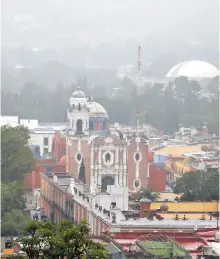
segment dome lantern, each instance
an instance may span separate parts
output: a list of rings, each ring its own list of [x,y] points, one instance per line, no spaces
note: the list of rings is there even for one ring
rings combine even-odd
[[[84,92],[83,92],[78,86],[74,92],[73,92],[69,101],[70,101],[70,106],[75,105],[84,104],[88,102],[88,101]]]
[[[79,88],[81,87],[77,87],[75,91],[73,92],[71,97],[76,98],[86,98],[85,93]]]

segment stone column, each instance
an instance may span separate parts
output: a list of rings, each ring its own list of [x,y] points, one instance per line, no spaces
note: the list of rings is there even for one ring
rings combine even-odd
[[[122,180],[123,174],[123,161],[121,158],[121,162],[119,168],[119,185],[122,186],[123,184]]]
[[[95,167],[94,172],[94,185],[97,186],[98,182],[98,170],[97,165],[98,167],[97,162],[96,160],[94,166]]]

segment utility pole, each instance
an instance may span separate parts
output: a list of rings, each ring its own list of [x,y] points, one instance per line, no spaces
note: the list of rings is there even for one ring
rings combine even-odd
[[[137,137],[139,137],[139,133],[140,117],[140,76],[141,60],[141,48],[142,47],[138,46],[138,78],[137,93]]]

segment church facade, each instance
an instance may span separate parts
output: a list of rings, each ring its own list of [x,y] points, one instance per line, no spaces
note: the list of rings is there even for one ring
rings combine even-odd
[[[66,144],[66,154],[65,158],[66,166],[66,172],[84,183],[97,193],[107,191],[107,186],[128,187],[128,192],[136,192],[142,188],[148,187],[148,149],[147,140],[139,137],[138,134],[129,139],[123,138],[119,135],[113,134],[109,131],[109,118],[107,112],[103,106],[98,103],[93,101],[92,98],[87,98],[84,92],[77,88],[72,94],[69,101],[69,107],[67,111],[67,116],[68,120],[65,134]]]

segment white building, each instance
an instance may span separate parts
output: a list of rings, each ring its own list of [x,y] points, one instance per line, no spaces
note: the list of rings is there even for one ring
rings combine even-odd
[[[16,127],[17,126],[22,125],[26,127],[30,130],[30,137],[29,144],[39,146],[40,150],[40,155],[42,156],[44,155],[52,152],[52,148],[53,138],[56,131],[57,130],[64,130],[66,126],[64,125],[66,124],[52,123],[48,123],[40,124],[38,120],[30,119],[21,119],[20,120],[18,116],[1,116],[0,119],[0,126],[8,125],[12,127]]]
[[[30,135],[31,137],[29,142],[31,145],[35,145],[39,146],[40,150],[40,156],[45,155],[52,152],[52,148],[53,138],[56,130],[51,128],[37,128],[30,130],[31,134]]]
[[[0,116],[0,126],[10,125],[11,127],[15,127],[19,125],[19,120],[18,116]]]

